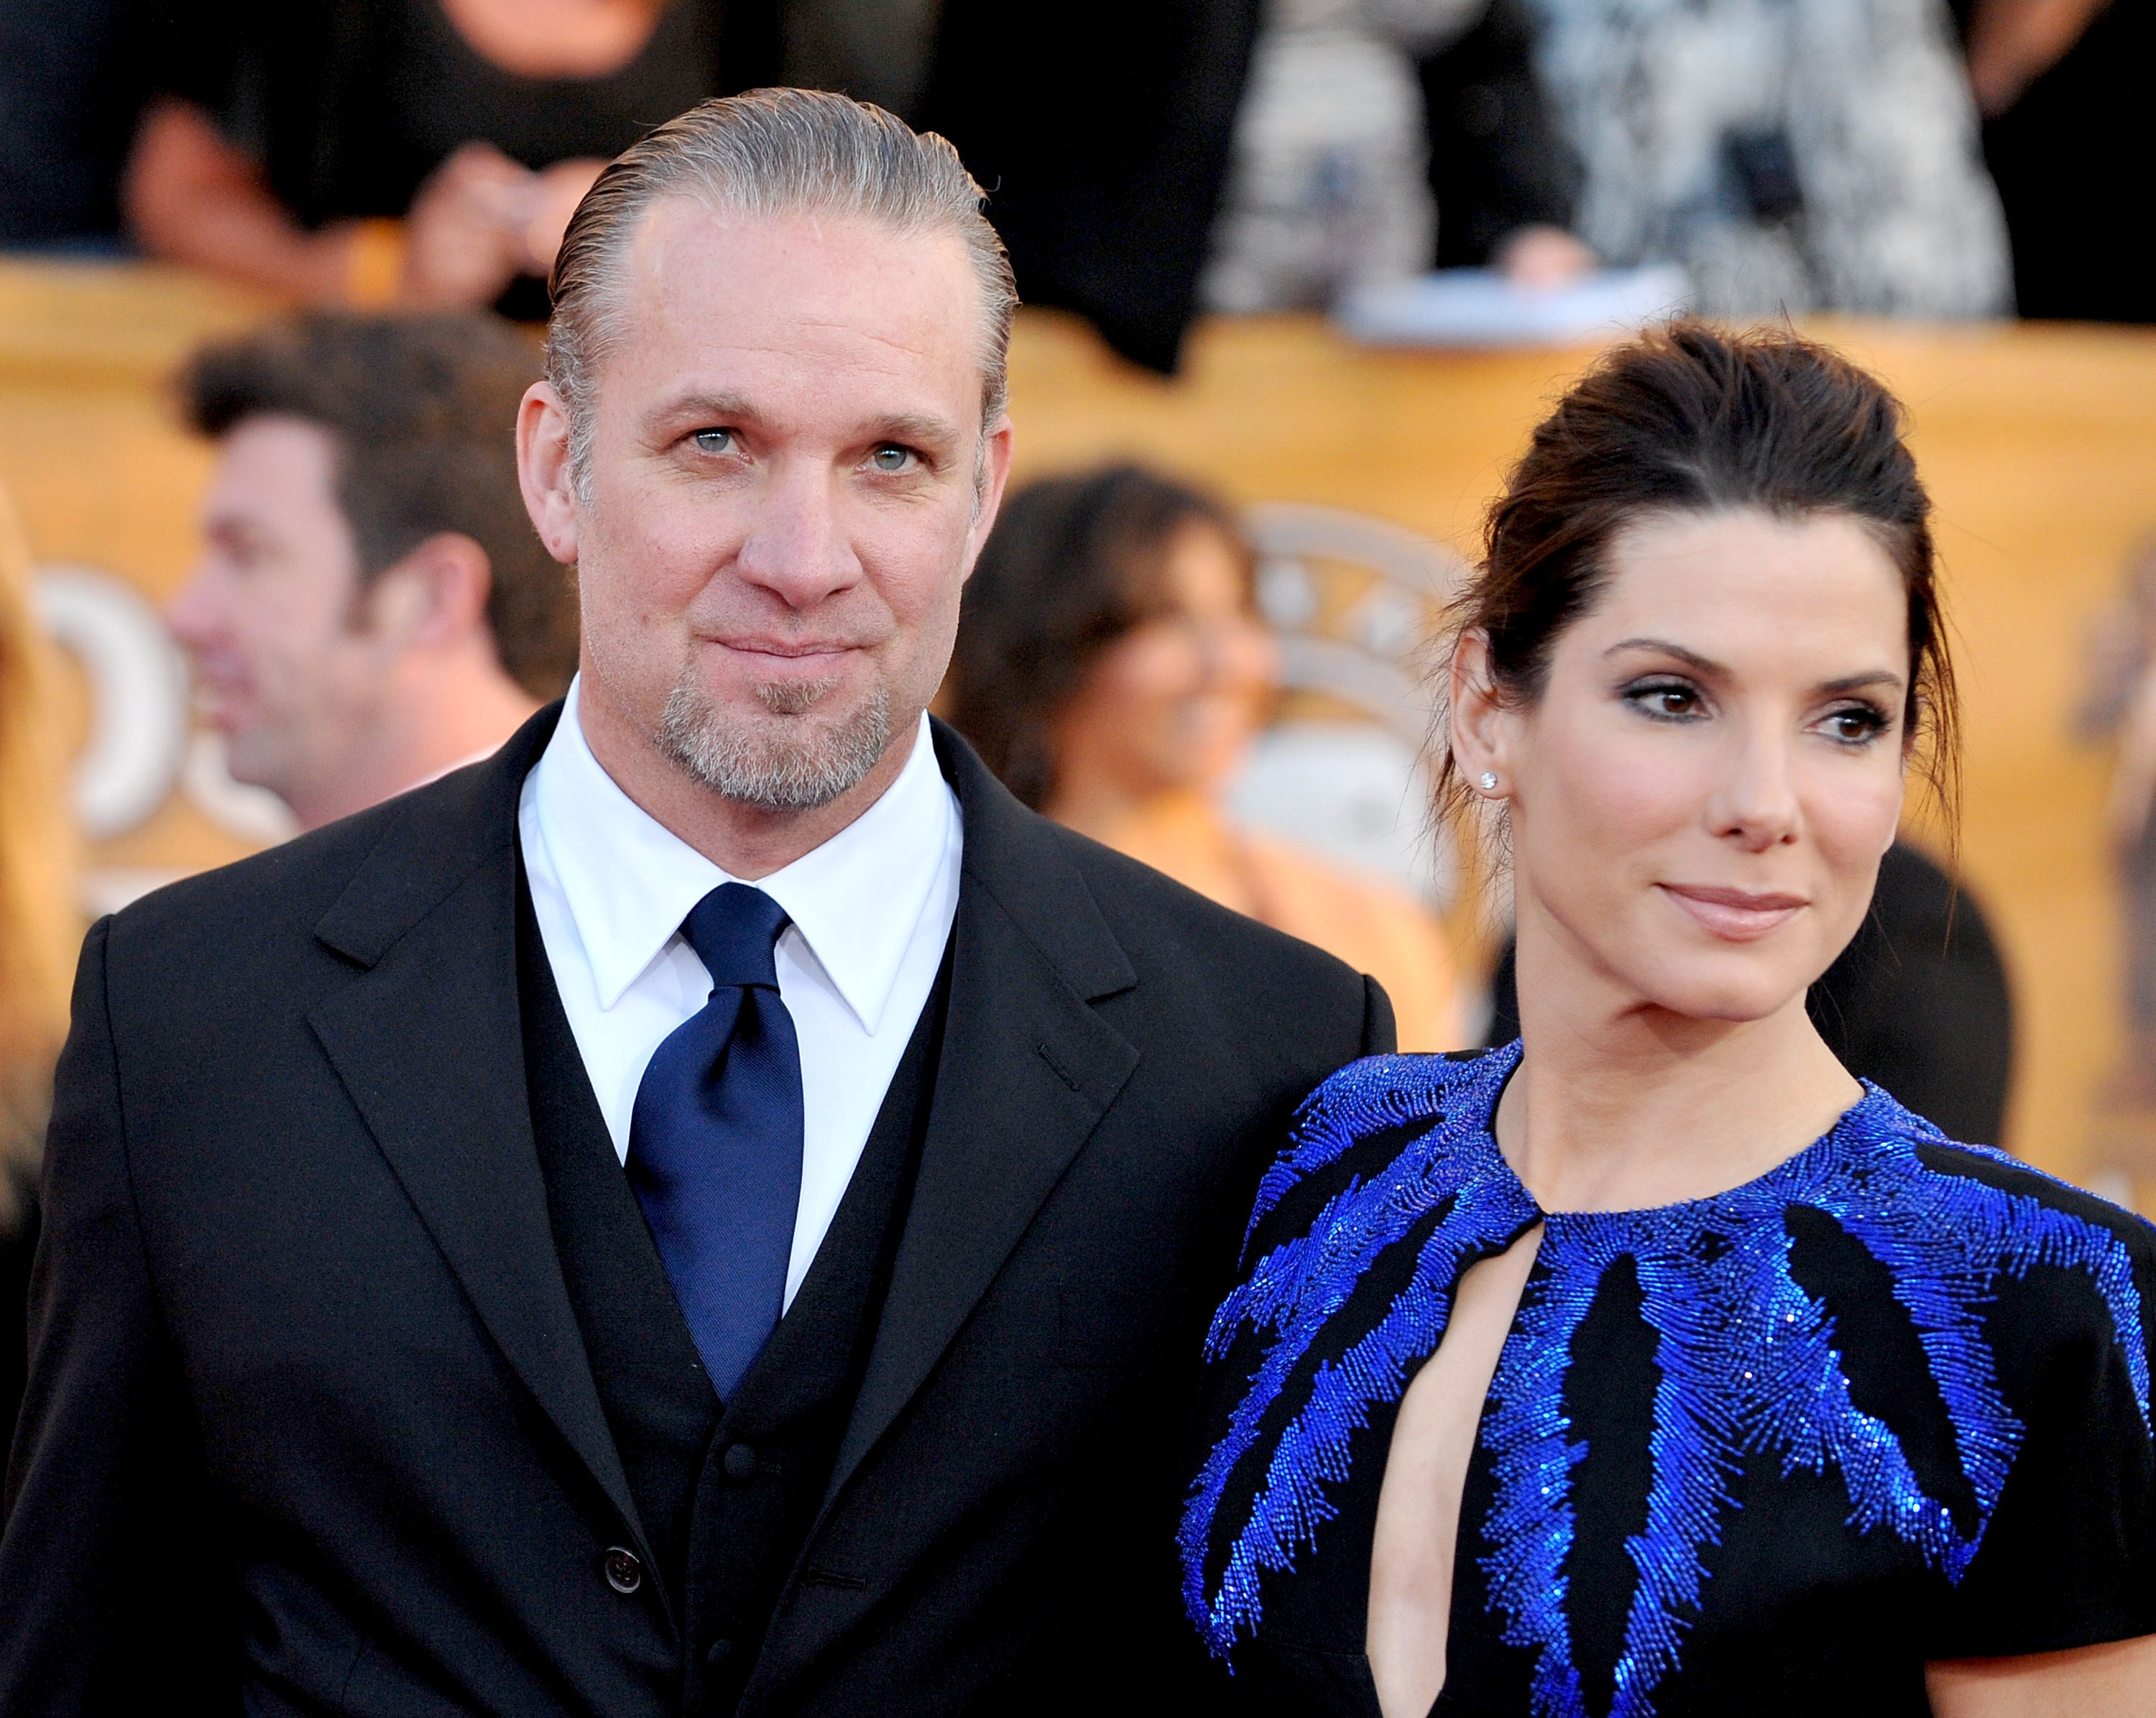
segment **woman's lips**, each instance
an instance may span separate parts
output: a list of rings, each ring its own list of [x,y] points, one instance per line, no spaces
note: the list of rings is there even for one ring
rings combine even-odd
[[[1730,941],[1748,941],[1762,938],[1780,927],[1808,904],[1802,897],[1782,894],[1748,892],[1732,889],[1664,884],[1659,886],[1712,936]]]

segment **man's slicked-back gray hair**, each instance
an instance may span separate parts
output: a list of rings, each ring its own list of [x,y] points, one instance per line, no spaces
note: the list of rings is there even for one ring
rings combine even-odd
[[[1018,294],[1004,244],[981,211],[983,194],[947,139],[916,131],[886,110],[837,95],[782,87],[710,100],[657,128],[608,166],[575,211],[557,256],[551,282],[553,307],[547,339],[547,373],[568,411],[572,476],[581,493],[588,485],[597,378],[620,331],[619,263],[646,212],[661,198],[685,197],[729,213],[859,218],[906,234],[947,232],[963,241],[980,290],[983,438],[1006,410],[1008,339]]]

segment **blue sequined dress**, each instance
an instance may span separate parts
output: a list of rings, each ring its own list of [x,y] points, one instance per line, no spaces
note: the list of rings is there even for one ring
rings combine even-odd
[[[2156,1451],[2150,1436],[2150,1360],[2156,1322],[2156,1232],[2142,1220],[1988,1150],[1954,1144],[1873,1086],[1825,1136],[1759,1179],[1713,1197],[1644,1212],[1544,1214],[1504,1162],[1489,1124],[1518,1046],[1476,1057],[1392,1056],[1357,1063],[1319,1088],[1261,1188],[1245,1256],[1250,1274],[1219,1310],[1209,1341],[1207,1458],[1188,1502],[1180,1538],[1188,1613],[1251,1710],[1377,1718],[1363,1639],[1378,1493],[1401,1393],[1438,1344],[1460,1274],[1541,1221],[1545,1233],[1483,1411],[1460,1514],[1445,1687],[1434,1713],[1531,1718],[1675,1718],[1675,1715],[1923,1715],[1926,1660],[2052,1650],[2156,1633]]]

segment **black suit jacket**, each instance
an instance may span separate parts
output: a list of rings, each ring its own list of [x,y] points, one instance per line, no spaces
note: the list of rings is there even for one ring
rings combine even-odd
[[[516,987],[515,846],[518,791],[558,714],[550,709],[491,761],[256,859],[166,890],[93,929],[85,948],[50,1133],[27,1406],[10,1461],[0,1566],[0,1710],[12,1715],[117,1712],[189,1693],[254,1713],[656,1713],[680,1709],[679,1664],[699,1638],[654,1580],[624,1597],[603,1576],[608,1546],[648,1551],[563,1285],[533,1144]],[[965,849],[947,1025],[927,1138],[877,1335],[822,1503],[739,1708],[758,1714],[1166,1709],[1194,1660],[1178,1618],[1172,1548],[1184,1403],[1204,1322],[1230,1280],[1254,1186],[1296,1102],[1337,1064],[1390,1045],[1389,1008],[1369,980],[1023,810],[947,729],[937,751],[964,810]]]

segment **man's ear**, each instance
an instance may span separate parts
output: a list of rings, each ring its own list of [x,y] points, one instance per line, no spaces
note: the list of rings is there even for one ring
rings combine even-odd
[[[491,588],[490,560],[477,541],[460,532],[439,532],[426,539],[371,582],[364,600],[369,631],[393,638],[402,646],[439,649],[464,643],[476,631],[490,638],[486,611]]]
[[[528,388],[521,403],[516,426],[516,447],[520,486],[527,512],[547,551],[557,562],[573,567],[578,557],[578,516],[570,459],[570,424],[567,406],[552,384],[542,381]]]
[[[1014,444],[1014,425],[1006,414],[989,433],[982,450],[981,476],[977,495],[974,515],[968,536],[962,578],[970,578],[979,555],[993,528],[1008,484]]]

